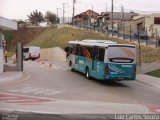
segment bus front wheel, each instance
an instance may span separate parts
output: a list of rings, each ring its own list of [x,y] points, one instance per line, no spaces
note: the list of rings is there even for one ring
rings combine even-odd
[[[71,71],[74,71],[74,68],[72,68],[72,62],[70,60],[69,64],[69,68],[70,66]]]
[[[86,69],[86,78],[89,79],[90,79],[89,70],[88,66]]]

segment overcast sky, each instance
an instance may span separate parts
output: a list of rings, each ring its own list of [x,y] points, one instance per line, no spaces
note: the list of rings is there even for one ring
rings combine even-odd
[[[63,8],[62,3],[69,3],[65,5],[65,16],[67,17],[71,17],[72,13],[72,1],[74,0],[0,0],[0,16],[2,16],[11,19],[27,19],[27,15],[31,12],[35,10],[42,11],[40,12],[44,13],[48,10],[55,13],[56,15],[56,8],[61,8],[59,11],[59,16],[63,16],[62,15]],[[121,5],[123,5],[125,9],[125,11],[132,11],[144,13],[153,12],[160,12],[160,0],[114,0],[114,10],[116,11],[120,11]],[[94,10],[94,11],[98,12],[98,13],[106,11],[106,2],[107,4],[107,10],[109,11],[111,8],[111,0],[76,0],[75,8],[76,6],[75,14],[85,11],[89,9],[92,9],[92,5]]]

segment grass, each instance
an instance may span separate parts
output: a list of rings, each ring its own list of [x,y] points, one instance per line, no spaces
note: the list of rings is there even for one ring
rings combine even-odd
[[[157,70],[147,73],[147,75],[148,75],[160,78],[160,69],[158,70]]]
[[[93,39],[108,39],[118,42],[116,43],[133,44],[137,46],[137,61],[139,61],[138,49],[138,45],[134,43],[127,41],[116,38],[111,38],[106,35],[85,30],[75,29],[71,27],[64,27],[57,29],[59,28],[53,27],[55,28],[51,27],[49,28],[43,32],[31,42],[27,45],[37,45],[43,48],[59,47],[64,48],[66,45],[67,47],[67,42],[73,40]],[[160,62],[160,49],[153,48],[145,46],[141,46],[141,60],[143,63]]]
[[[72,40],[76,40],[91,39],[106,39],[106,37],[98,34],[99,33],[94,33],[86,30],[82,30],[74,29],[70,27],[66,27],[58,29],[53,28],[55,29],[49,29],[45,31],[40,35],[34,39],[31,43],[28,44],[31,45],[37,45],[41,47],[42,48],[46,48],[55,47],[60,46],[58,47],[65,48],[63,47],[67,46],[67,42]]]

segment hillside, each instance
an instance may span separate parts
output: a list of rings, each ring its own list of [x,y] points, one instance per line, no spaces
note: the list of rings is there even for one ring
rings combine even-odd
[[[63,48],[66,46],[68,41],[75,40],[92,39],[106,39],[106,37],[98,34],[99,33],[94,33],[89,31],[83,30],[74,29],[70,27],[65,27],[58,29],[54,27],[55,28],[50,27],[52,28],[49,28],[40,35],[34,39],[31,43],[28,44],[31,45],[37,45],[41,47],[42,48],[58,47],[56,46]]]
[[[16,46],[17,41],[18,42],[22,42],[23,44],[27,44],[31,42],[35,37],[42,33],[42,31],[43,31],[47,28],[37,27],[19,27],[18,30],[14,31],[5,31],[5,38],[7,42],[7,49],[10,51],[14,50]]]
[[[31,42],[27,45],[37,45],[41,47],[42,48],[59,47],[64,48],[67,44],[68,41],[73,40],[93,39],[109,39],[115,41],[119,43],[124,43],[137,45],[134,43],[130,43],[130,42],[118,39],[109,38],[108,36],[102,34],[96,33],[90,31],[84,30],[75,29],[70,27],[65,27],[59,28],[59,29],[54,27],[50,27],[37,37]],[[142,62],[160,62],[160,49],[150,48],[152,47],[141,46],[141,56]],[[137,51],[137,61],[139,61],[138,58],[138,49]],[[138,44],[137,47],[138,48]]]

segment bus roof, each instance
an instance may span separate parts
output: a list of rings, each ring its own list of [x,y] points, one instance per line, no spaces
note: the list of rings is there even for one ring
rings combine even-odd
[[[117,44],[117,43],[110,40],[93,40],[85,39],[87,40],[77,41],[79,40],[74,41],[70,41],[67,43],[72,44],[77,44],[89,46],[93,46],[106,47],[114,45],[120,46],[118,45],[123,46],[121,45],[125,46],[136,47],[134,45],[124,44]]]
[[[36,47],[41,48],[38,46],[25,46],[22,48],[27,48]]]

